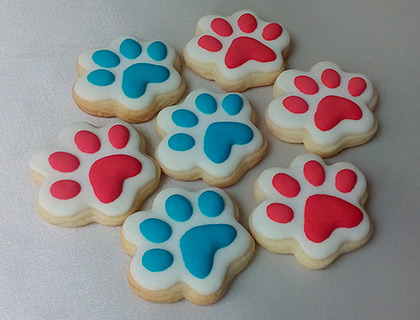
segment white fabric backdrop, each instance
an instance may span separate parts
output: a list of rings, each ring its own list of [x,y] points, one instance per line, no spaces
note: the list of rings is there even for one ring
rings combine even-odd
[[[0,107],[3,112],[0,118],[0,319],[306,319],[413,319],[418,317],[420,289],[420,228],[419,209],[420,171],[417,160],[420,146],[419,99],[420,3],[416,1],[363,0],[225,1],[46,1],[2,0],[0,8]],[[211,13],[227,15],[244,8],[255,10],[264,20],[280,22],[293,37],[293,48],[287,67],[307,70],[318,61],[333,60],[347,71],[364,73],[374,82],[380,97],[377,112],[381,127],[373,140],[366,145],[344,151],[326,162],[349,161],[359,167],[368,178],[370,197],[366,208],[375,225],[375,234],[366,246],[339,259],[324,271],[305,270],[292,256],[279,256],[258,247],[255,257],[247,269],[239,275],[224,298],[214,306],[200,307],[184,301],[169,305],[147,303],[132,292],[126,279],[129,258],[122,249],[119,240],[120,227],[110,227],[94,224],[78,229],[66,229],[47,224],[38,217],[34,206],[37,189],[29,177],[28,160],[35,150],[54,141],[61,129],[70,122],[83,120],[100,125],[109,121],[84,114],[76,107],[71,96],[71,88],[76,79],[75,64],[77,56],[87,48],[105,45],[117,35],[131,33],[145,39],[160,39],[171,43],[179,53],[194,33],[196,23],[201,16]],[[241,222],[247,227],[247,219],[255,203],[251,196],[255,179],[264,169],[274,166],[288,166],[294,157],[305,152],[302,146],[285,144],[274,139],[262,121],[265,109],[272,98],[270,87],[244,92],[258,113],[260,129],[269,140],[269,151],[265,159],[236,185],[225,190],[238,202],[241,212]],[[183,73],[190,91],[203,86],[212,90],[219,89],[213,82],[202,80],[184,67]],[[148,153],[152,154],[158,140],[151,122],[135,126],[147,137]],[[178,185],[196,191],[206,185],[201,181],[186,183],[164,178],[159,189]],[[150,199],[143,206],[150,207]]]

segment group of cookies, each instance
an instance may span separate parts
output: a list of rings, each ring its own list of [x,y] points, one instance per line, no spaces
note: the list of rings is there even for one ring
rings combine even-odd
[[[315,269],[324,268],[341,254],[362,246],[369,238],[373,228],[363,206],[367,196],[367,183],[362,173],[350,163],[325,164],[322,157],[330,157],[343,149],[367,142],[377,130],[377,122],[372,112],[376,102],[376,95],[371,82],[365,75],[344,72],[333,62],[318,62],[310,71],[284,70],[284,59],[290,50],[290,35],[279,24],[264,21],[251,11],[239,11],[228,17],[209,15],[199,19],[195,37],[187,43],[183,55],[187,66],[201,77],[214,80],[226,93],[216,93],[202,88],[191,92],[182,103],[177,104],[185,92],[185,84],[180,74],[181,62],[173,48],[162,41],[143,41],[133,36],[118,37],[105,48],[87,50],[80,55],[77,66],[78,78],[73,88],[73,99],[83,111],[96,116],[120,118],[98,128],[84,122],[73,123],[62,130],[56,142],[39,150],[30,160],[31,176],[40,186],[37,203],[41,217],[53,224],[69,227],[78,227],[94,222],[110,225],[122,225],[121,240],[124,249],[132,257],[127,278],[134,291],[147,300],[159,302],[172,302],[185,298],[197,304],[210,304],[220,299],[233,279],[251,260],[255,247],[254,240],[272,252],[295,255],[302,265]],[[237,183],[265,154],[268,143],[255,124],[255,114],[245,96],[239,93],[249,88],[274,84],[274,98],[265,112],[266,125],[277,139],[293,143],[303,143],[310,153],[297,157],[288,168],[270,168],[262,172],[255,184],[254,194],[258,204],[250,215],[249,224],[252,235],[236,221],[239,214],[237,206],[221,188]],[[160,180],[161,171],[178,181],[202,179],[212,187],[195,192],[177,188],[167,188],[156,195],[151,210],[136,212],[145,198],[156,189]],[[154,128],[162,140],[154,152],[156,161],[145,154],[145,141],[135,128],[125,122],[138,123],[148,121],[157,115]]]

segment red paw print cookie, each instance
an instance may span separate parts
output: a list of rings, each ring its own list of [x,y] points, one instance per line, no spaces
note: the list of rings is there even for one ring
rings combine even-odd
[[[223,90],[240,92],[252,87],[270,85],[284,68],[284,57],[288,55],[290,40],[288,32],[277,23],[263,21],[254,13],[250,11],[239,11],[228,17],[209,15],[201,18],[197,24],[196,37],[189,41],[184,51],[185,62],[195,73],[207,79],[215,80]]]
[[[349,163],[342,162],[327,166],[320,157],[312,154],[305,154],[296,158],[288,169],[274,168],[265,170],[258,179],[255,186],[255,196],[259,204],[250,216],[250,225],[253,236],[261,245],[271,251],[286,254],[294,254],[300,263],[309,268],[318,269],[325,268],[340,255],[358,248],[366,243],[372,232],[372,227],[363,205],[367,197],[367,185],[365,177],[356,167]]]
[[[331,156],[346,148],[362,144],[370,140],[377,130],[377,121],[373,114],[373,110],[376,104],[377,96],[370,80],[365,75],[344,72],[335,64],[331,62],[320,62],[313,66],[309,72],[294,70],[288,70],[282,73],[277,79],[274,86],[274,94],[277,98],[269,106],[266,113],[266,121],[269,128],[276,137],[284,141],[294,143],[303,143],[308,151],[326,157]]]
[[[97,222],[108,225],[117,225],[122,223],[126,217],[135,211],[146,197],[156,188],[160,178],[160,170],[150,158],[143,154],[145,145],[138,133],[132,126],[119,122],[113,122],[101,128],[97,128],[87,123],[80,122],[69,125],[61,132],[57,142],[43,148],[34,154],[30,161],[31,176],[36,183],[40,185],[37,204],[41,217],[50,223],[63,226],[74,227],[85,225],[92,222]]]

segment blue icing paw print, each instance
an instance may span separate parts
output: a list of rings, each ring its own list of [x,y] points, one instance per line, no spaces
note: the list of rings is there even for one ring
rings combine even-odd
[[[219,164],[224,163],[230,156],[235,145],[241,146],[250,143],[254,137],[254,133],[250,126],[238,117],[234,118],[232,117],[239,115],[242,110],[244,104],[243,99],[239,94],[234,93],[226,95],[221,102],[221,106],[224,115],[220,117],[219,107],[216,99],[212,94],[206,93],[202,93],[197,95],[194,101],[195,108],[185,109],[178,109],[173,112],[171,116],[172,121],[177,127],[187,129],[197,127],[200,122],[200,118],[206,122],[210,122],[205,129],[204,134],[190,129],[189,133],[183,132],[173,134],[168,140],[168,145],[170,149],[177,151],[187,151],[191,149],[196,145],[197,139],[202,139],[203,151],[207,158],[214,163]],[[210,121],[212,116],[214,116],[214,121]]]
[[[193,180],[201,178],[211,185],[219,187],[226,187],[233,184],[238,180],[263,157],[267,144],[261,133],[254,124],[253,112],[249,103],[243,95],[238,93],[216,93],[201,89],[192,92],[188,95],[183,103],[163,109],[157,116],[155,128],[162,139],[156,150],[156,158],[164,172],[175,179],[186,180]]]
[[[196,278],[203,279],[207,277],[213,269],[214,257],[217,251],[228,246],[235,240],[237,233],[236,229],[231,225],[224,223],[214,223],[195,226],[187,230],[181,237],[179,241],[179,249],[186,269]],[[193,207],[190,201],[184,196],[180,194],[173,194],[165,201],[165,210],[167,215],[172,221],[171,223],[184,223],[191,219],[193,212]],[[150,218],[140,223],[139,228],[144,238],[153,243],[163,243],[170,240],[172,235],[172,229],[169,223],[155,218]],[[173,254],[168,250],[160,248],[152,248],[144,253],[142,259],[142,263],[145,268],[152,272],[161,272],[171,267],[174,260]],[[202,193],[198,198],[198,207],[201,213],[195,214],[202,214],[209,218],[216,218],[222,214],[225,209],[223,198],[216,192],[211,189]]]
[[[106,47],[99,49],[88,49],[80,54],[77,61],[77,72],[79,77],[73,87],[73,97],[77,105],[84,111],[90,114],[102,117],[117,117],[124,121],[135,123],[144,122],[152,118],[163,108],[176,103],[181,97],[185,89],[185,84],[180,74],[181,62],[175,51],[170,45],[160,41],[143,41],[134,36],[118,36]]]
[[[168,68],[160,62],[166,59],[168,52],[167,46],[163,43],[159,41],[152,42],[145,49],[138,41],[128,38],[121,42],[117,52],[107,49],[99,50],[94,52],[91,57],[92,61],[101,68],[91,71],[87,76],[87,80],[92,84],[96,86],[104,87],[112,85],[118,77],[122,77],[121,88],[125,96],[132,99],[136,99],[141,97],[145,94],[147,87],[150,83],[162,83],[168,80],[170,76],[170,72]],[[123,59],[128,61],[123,63]],[[122,75],[118,73],[122,71]]]
[[[135,213],[127,218],[122,228],[121,237],[123,247],[132,258],[130,265],[128,278],[135,292],[146,299],[159,302],[173,302],[185,297],[193,302],[201,304],[209,304],[214,302],[222,296],[227,289],[226,279],[231,279],[244,268],[253,256],[255,245],[253,239],[235,218],[236,210],[234,205],[227,194],[221,189],[211,188],[195,192],[191,192],[178,188],[170,188],[162,191],[155,198],[152,210]]]

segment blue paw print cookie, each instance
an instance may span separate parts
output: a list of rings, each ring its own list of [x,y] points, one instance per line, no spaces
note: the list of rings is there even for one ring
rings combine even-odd
[[[122,36],[114,40],[108,48],[86,50],[79,56],[77,69],[80,76],[73,88],[73,95],[76,102],[82,110],[94,115],[107,117],[116,116],[126,121],[133,122],[141,122],[150,119],[162,108],[177,102],[185,91],[185,86],[178,72],[180,68],[180,62],[173,48],[160,41],[142,41],[132,36]]]
[[[189,94],[183,103],[163,110],[158,115],[156,125],[157,130],[162,139],[157,149],[156,154],[157,159],[166,173],[176,179],[187,180],[202,178],[212,186],[224,187],[235,183],[245,172],[256,164],[263,157],[266,147],[266,143],[260,132],[255,126],[252,121],[253,114],[249,103],[243,95],[236,93],[223,94],[202,90],[197,90]]]
[[[124,249],[133,257],[129,270],[129,280],[136,293],[148,300],[163,302],[172,302],[184,298],[199,304],[209,304],[218,300],[227,289],[228,285],[235,275],[245,267],[253,255],[254,249],[254,242],[249,234],[238,222],[235,217],[236,209],[229,197],[222,190],[213,188],[200,191],[195,193],[176,188],[171,188],[163,191],[157,195],[151,211],[144,211],[136,213],[127,218],[123,226],[121,239]]]

